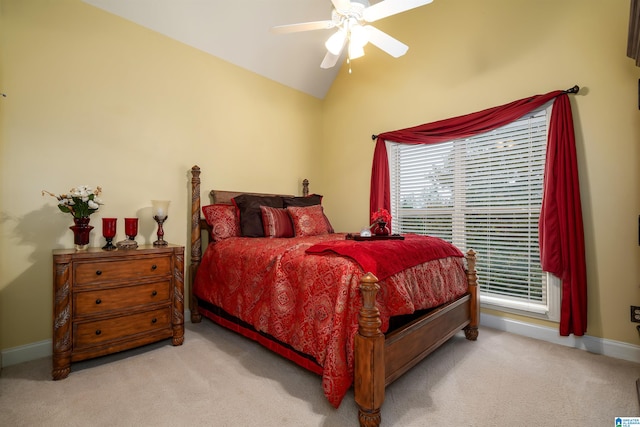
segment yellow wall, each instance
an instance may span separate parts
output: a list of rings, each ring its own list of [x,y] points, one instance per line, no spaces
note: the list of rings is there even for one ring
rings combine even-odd
[[[640,112],[638,108],[638,79],[640,71],[626,55],[629,0],[564,0],[560,1],[498,0],[436,0],[431,4],[409,13],[388,18],[375,25],[410,45],[408,54],[394,60],[372,47],[366,47],[366,57],[353,61],[351,75],[343,68],[325,100],[324,111],[324,141],[328,145],[323,153],[328,208],[332,209],[335,229],[359,230],[367,221],[369,181],[373,146],[370,135],[473,112],[528,96],[580,85],[580,94],[572,96],[585,231],[588,283],[588,335],[639,345],[640,340],[634,324],[629,321],[629,305],[640,305],[640,249],[638,245],[638,215],[640,211]],[[340,174],[329,173],[332,168]]]
[[[202,190],[213,188],[300,193],[299,184],[305,176],[313,184],[316,173],[314,151],[320,140],[321,101],[271,81],[76,0],[0,0],[1,79],[0,90],[8,95],[0,100],[0,350],[51,338],[52,286],[51,249],[72,246],[71,217],[58,211],[54,198],[40,196],[43,189],[60,194],[77,185],[101,185],[105,204],[92,218],[92,246],[102,246],[101,216],[119,217],[117,241],[124,238],[124,217],[140,216],[139,244],[155,241],[155,224],[149,212],[152,199],[171,199],[168,219],[164,226],[166,241],[186,245],[188,238],[190,167],[198,163],[202,168]]]
[[[40,197],[42,188],[59,194],[78,184],[102,185],[105,204],[93,218],[92,244],[102,245],[100,216],[141,216],[139,243],[153,241],[155,226],[149,214],[151,198],[172,199],[164,238],[177,244],[188,244],[188,169],[195,164],[203,166],[202,187],[275,192],[298,192],[297,184],[306,177],[311,180],[312,190],[325,195],[324,204],[336,230],[355,231],[368,222],[368,192],[373,145],[370,135],[480,110],[531,95],[581,85],[581,94],[571,97],[576,128],[587,250],[589,290],[588,334],[638,345],[638,335],[629,319],[629,304],[640,305],[640,273],[637,220],[640,209],[639,159],[640,125],[637,88],[640,70],[625,56],[628,0],[483,0],[437,0],[421,9],[382,20],[376,26],[410,45],[408,54],[395,60],[369,45],[366,56],[353,62],[353,74],[343,68],[324,102],[260,77],[76,0],[0,0],[0,90],[9,96],[0,100],[0,350],[51,338],[51,249],[72,246],[71,218],[57,211],[54,199]],[[119,220],[117,240],[124,238],[123,221]]]

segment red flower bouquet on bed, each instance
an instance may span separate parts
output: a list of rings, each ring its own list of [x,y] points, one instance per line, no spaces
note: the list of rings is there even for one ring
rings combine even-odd
[[[390,230],[387,224],[390,224],[392,218],[389,212],[385,209],[380,209],[373,213],[371,217],[372,224],[371,226],[372,232],[376,235],[380,235],[385,236],[390,234]]]

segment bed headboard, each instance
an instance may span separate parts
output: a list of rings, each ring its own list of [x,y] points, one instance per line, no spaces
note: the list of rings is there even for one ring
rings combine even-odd
[[[211,190],[209,193],[211,203],[220,204],[232,204],[232,199],[237,196],[244,194],[263,196],[280,196],[291,197],[291,195],[282,195],[262,193],[256,193],[240,192],[220,190]]]
[[[242,194],[256,195],[259,196],[274,196],[293,197],[293,195],[274,194],[266,193],[257,193],[243,192],[220,190],[211,190],[209,193],[211,203],[222,204],[232,204],[232,200],[233,198]],[[308,196],[309,192],[308,185],[309,187],[309,181],[305,178],[302,183],[302,196]]]

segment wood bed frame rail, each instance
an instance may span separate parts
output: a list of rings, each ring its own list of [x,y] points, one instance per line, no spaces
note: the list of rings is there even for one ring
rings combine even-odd
[[[376,296],[380,286],[376,277],[369,272],[361,278],[360,288],[363,302],[359,315],[359,331],[355,338],[354,396],[359,413],[359,422],[361,427],[375,427],[381,424],[381,408],[384,401],[385,387],[422,360],[462,329],[467,339],[474,341],[478,338],[479,312],[479,292],[477,284],[476,261],[476,253],[470,249],[466,254],[466,271],[469,291],[461,298],[432,310],[399,329],[385,335],[380,331],[381,321],[379,311],[375,304]],[[197,165],[192,167],[191,194],[192,192],[191,226],[190,300],[191,320],[195,324],[201,321],[202,316],[199,311],[197,298],[193,294],[193,282],[202,257],[202,231],[210,228],[201,215],[200,182],[200,169]],[[230,197],[242,193],[228,192],[215,192],[224,195],[225,200],[215,200],[211,191],[212,202],[221,203],[230,203]],[[303,182],[303,194],[308,196],[308,182],[305,178]]]

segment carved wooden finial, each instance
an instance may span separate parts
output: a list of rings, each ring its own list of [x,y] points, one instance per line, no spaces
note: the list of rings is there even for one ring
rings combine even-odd
[[[200,171],[200,170],[199,166],[195,165],[191,168],[192,174],[192,179],[199,179]]]
[[[372,337],[381,335],[380,327],[381,323],[380,314],[378,309],[375,304],[376,299],[376,295],[379,289],[378,280],[376,276],[371,273],[367,273],[360,279],[360,287],[363,299],[363,305],[360,311],[359,322],[359,333],[365,337]]]
[[[470,248],[467,252],[465,257],[467,261],[467,275],[469,286],[477,286],[476,258],[476,252],[471,249]]]
[[[302,183],[303,187],[303,196],[308,196],[309,192],[309,181],[308,179],[304,179]]]

